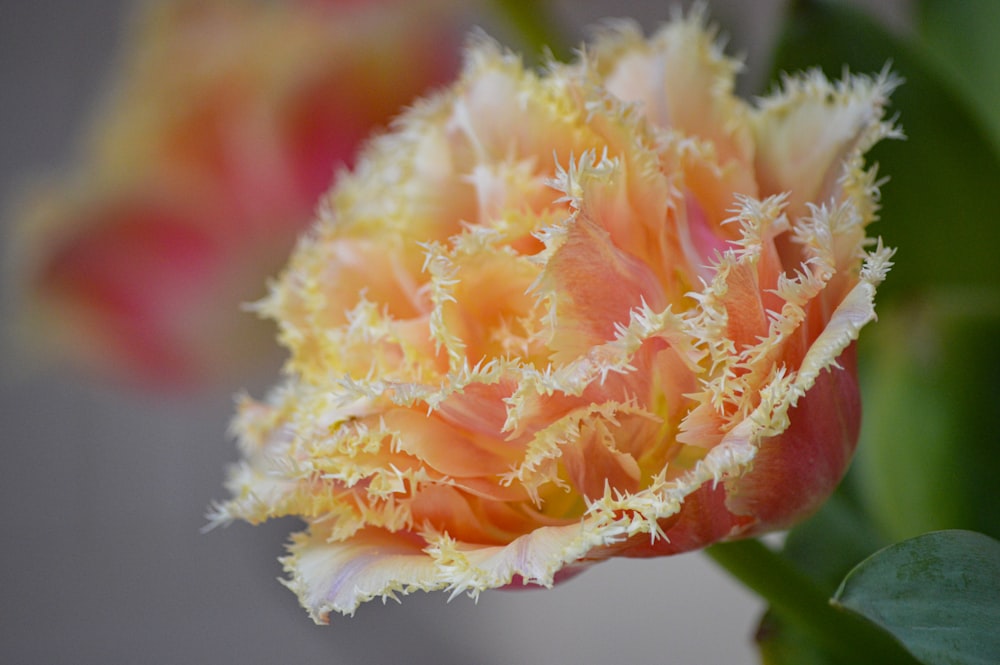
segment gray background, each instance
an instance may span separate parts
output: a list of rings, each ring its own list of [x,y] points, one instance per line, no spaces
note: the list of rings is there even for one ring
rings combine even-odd
[[[183,397],[130,392],[26,364],[5,336],[0,379],[0,657],[1,663],[484,663],[755,663],[750,638],[762,604],[698,554],[646,561],[611,561],[551,591],[485,593],[477,604],[462,596],[447,604],[445,594],[411,595],[401,605],[369,603],[353,619],[335,618],[331,627],[314,627],[291,594],[274,580],[282,573],[276,561],[293,521],[253,528],[241,525],[201,535],[206,504],[222,495],[223,467],[237,456],[225,433],[235,386]],[[121,0],[1,0],[0,17],[0,211],[8,211],[20,187],[67,164],[106,83],[123,23],[134,3]],[[780,2],[711,2],[711,14],[730,34],[730,52],[747,54],[752,67],[741,87],[757,91]],[[669,15],[670,2],[563,2],[556,8],[577,39],[583,25],[605,15],[633,15],[650,28]],[[901,3],[875,3],[899,20]],[[3,221],[4,257],[16,254]],[[10,303],[5,299],[0,321],[10,323]],[[258,395],[267,384],[266,378],[248,387]],[[489,29],[504,39],[501,25]]]

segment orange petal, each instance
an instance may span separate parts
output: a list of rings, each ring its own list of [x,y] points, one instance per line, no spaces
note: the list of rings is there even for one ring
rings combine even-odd
[[[477,477],[496,477],[508,470],[514,458],[510,450],[497,440],[480,436],[450,426],[439,417],[408,409],[393,409],[382,415],[387,427],[397,433],[395,444],[399,450],[416,457],[439,472],[456,478]]]
[[[566,361],[601,343],[614,339],[617,326],[627,324],[632,310],[644,302],[657,312],[666,306],[665,296],[655,275],[648,266],[612,244],[609,234],[583,215],[570,224],[565,239],[548,262],[540,282],[540,292],[555,298],[555,330],[550,344],[555,361]]]

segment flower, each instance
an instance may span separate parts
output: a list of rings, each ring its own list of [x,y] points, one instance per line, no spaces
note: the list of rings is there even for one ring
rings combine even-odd
[[[264,278],[279,268],[299,232],[310,222],[317,197],[328,188],[336,170],[352,164],[356,148],[366,136],[427,87],[450,80],[458,66],[457,11],[446,2],[416,4],[398,0],[365,3],[295,0],[279,3],[250,0],[183,0],[153,4],[137,26],[114,93],[97,118],[82,162],[74,175],[41,190],[26,208],[22,244],[29,248],[24,273],[28,336],[48,342],[44,348],[101,374],[161,387],[190,387],[253,366],[273,346],[267,329],[239,310],[239,303],[260,297]]]
[[[279,323],[281,341],[290,351],[284,382],[264,401],[242,398],[234,424],[243,458],[227,479],[233,498],[212,508],[211,523],[298,515],[308,528],[294,535],[283,563],[291,586],[316,622],[327,622],[329,612],[352,613],[363,601],[417,590],[446,589],[457,593],[524,584],[547,586],[607,557],[668,555],[789,526],[817,508],[839,482],[857,441],[860,411],[853,341],[874,316],[873,295],[890,265],[891,252],[864,235],[877,210],[877,180],[862,156],[876,141],[899,133],[882,116],[895,80],[887,74],[828,82],[817,71],[786,80],[782,90],[753,109],[732,94],[737,63],[724,57],[700,12],[673,19],[648,40],[629,22],[610,26],[570,65],[553,64],[537,75],[484,37],[472,40],[460,79],[450,89],[422,101],[367,146],[353,171],[323,199],[318,220],[259,309]]]

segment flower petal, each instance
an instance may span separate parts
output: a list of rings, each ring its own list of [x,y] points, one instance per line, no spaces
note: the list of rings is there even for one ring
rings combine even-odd
[[[758,149],[755,163],[762,196],[789,192],[790,214],[803,215],[807,202],[825,203],[834,196],[847,169],[857,161],[853,158],[867,150],[881,138],[900,135],[897,129],[882,119],[889,95],[899,81],[886,72],[875,78],[850,76],[835,84],[829,82],[816,70],[800,78],[786,78],[781,94],[765,100],[754,120]]]
[[[427,546],[418,536],[402,532],[390,533],[381,529],[369,528],[355,533],[348,541],[328,542],[321,528],[313,527],[309,532],[296,534],[282,563],[290,578],[286,583],[298,596],[302,604],[316,623],[328,623],[328,616],[331,611],[352,615],[361,603],[376,597],[395,597],[396,592],[409,593],[415,590],[431,590],[443,587],[435,562],[422,551]]]
[[[549,344],[555,361],[568,360],[584,352],[589,348],[614,338],[617,326],[627,325],[632,310],[645,302],[656,311],[666,306],[665,297],[655,275],[644,263],[614,246],[608,233],[582,215],[569,225],[562,243],[548,262],[540,280],[539,293],[554,299],[555,330]]]

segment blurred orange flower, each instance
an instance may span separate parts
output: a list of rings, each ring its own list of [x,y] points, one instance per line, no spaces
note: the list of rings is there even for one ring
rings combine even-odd
[[[457,70],[459,33],[454,3],[262,1],[254,0],[177,0],[152,5],[137,27],[114,93],[99,113],[85,156],[72,178],[39,191],[28,206],[24,227],[28,332],[33,340],[47,341],[46,351],[66,356],[100,373],[160,386],[186,387],[251,366],[274,345],[251,317],[240,311],[240,303],[260,296],[264,278],[278,268],[312,215],[319,195],[328,188],[337,169],[351,166],[358,143],[428,87],[449,80]]]
[[[234,424],[244,459],[228,477],[232,499],[213,508],[212,523],[295,515],[307,522],[284,561],[290,585],[315,621],[326,622],[330,610],[350,614],[365,600],[421,589],[472,593],[513,584],[549,585],[599,559],[667,555],[789,526],[818,507],[841,479],[857,441],[860,411],[853,340],[874,315],[873,298],[892,253],[865,237],[878,208],[876,174],[862,163],[866,149],[897,131],[881,118],[894,82],[888,75],[829,82],[816,72],[785,81],[784,89],[753,109],[732,94],[737,63],[724,57],[699,13],[672,21],[649,40],[627,22],[605,31],[574,65],[552,65],[540,76],[484,38],[470,47],[462,76],[452,88],[419,103],[365,150],[356,167],[324,198],[318,221],[259,310],[279,323],[281,340],[291,353],[284,382],[263,403],[245,397]]]

